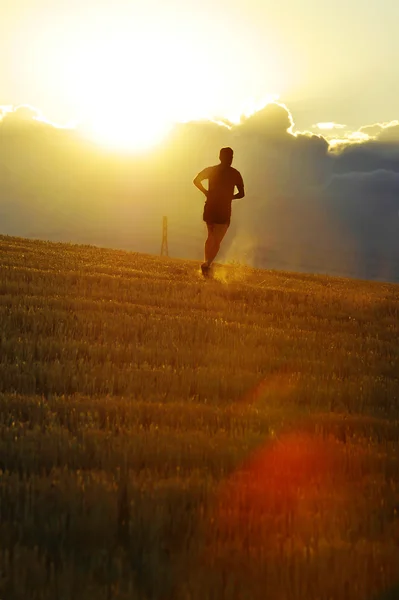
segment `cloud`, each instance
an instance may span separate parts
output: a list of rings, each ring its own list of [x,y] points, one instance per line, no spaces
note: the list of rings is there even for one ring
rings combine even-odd
[[[5,105],[1,106],[0,104],[0,122],[5,116],[5,115],[13,110],[13,107],[9,105]]]
[[[347,125],[331,122],[321,122],[313,125],[313,128],[316,128],[322,130],[324,130],[345,129]]]
[[[331,216],[335,221],[337,230],[341,232],[344,245],[352,248],[352,253],[357,255],[357,262],[356,271],[359,276],[367,278],[380,278],[397,280],[397,262],[399,255],[397,242],[399,231],[399,172],[383,169],[378,169],[371,171],[346,172],[334,175],[327,186],[324,200]]]
[[[388,123],[378,123],[371,125],[365,126],[360,128],[358,131],[370,137],[380,141],[392,141],[399,142],[399,121],[396,120]]]
[[[351,172],[336,174],[331,178],[326,188],[333,207],[342,206],[341,214],[345,221],[350,214],[363,221],[369,221],[369,229],[397,217],[399,206],[399,172],[394,172],[390,170],[379,169],[371,172]]]
[[[29,105],[22,105],[15,108],[4,111],[1,123],[2,127],[11,126],[25,126],[36,122],[36,121],[40,115],[39,111],[38,111]]]
[[[280,137],[292,132],[294,124],[292,116],[289,110],[284,105],[273,102],[248,117],[244,117],[236,127],[239,131],[240,135],[251,133],[260,136],[264,136],[272,138]]]
[[[128,248],[151,253],[158,253],[163,214],[169,217],[169,247],[173,256],[201,259],[203,251],[203,226],[201,222],[204,198],[192,184],[193,177],[206,165],[218,163],[219,148],[230,144],[234,149],[236,166],[244,177],[247,197],[233,205],[232,224],[224,243],[220,260],[242,260],[260,267],[335,273],[361,277],[399,279],[396,269],[399,216],[399,122],[365,126],[356,131],[347,130],[335,143],[325,135],[295,130],[293,115],[285,104],[273,102],[236,124],[221,119],[182,123],[176,126],[162,145],[143,157],[118,155],[87,141],[80,132],[61,129],[50,125],[35,108],[26,106],[4,111],[0,126],[0,215],[3,233]],[[329,130],[336,133],[344,127],[334,122]]]
[[[360,172],[371,172],[379,170],[388,171],[399,172],[399,144],[393,144],[373,140],[347,145],[336,157],[334,163],[334,169],[337,173]]]
[[[394,123],[393,123],[388,126],[383,128],[379,134],[377,139],[380,141],[385,142],[392,142],[399,143],[399,123],[398,122]]]

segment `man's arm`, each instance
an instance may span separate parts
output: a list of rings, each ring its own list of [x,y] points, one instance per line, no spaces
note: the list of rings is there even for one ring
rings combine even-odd
[[[237,192],[233,197],[234,200],[243,198],[245,196],[244,185],[243,179],[240,173],[238,173],[238,177],[236,182],[236,186],[238,190],[238,194]]]
[[[206,196],[208,195],[208,190],[202,185],[202,181],[209,178],[209,168],[206,168],[197,175],[193,181],[194,185]]]

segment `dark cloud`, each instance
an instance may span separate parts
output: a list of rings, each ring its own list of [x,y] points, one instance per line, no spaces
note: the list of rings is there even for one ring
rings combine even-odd
[[[128,248],[151,253],[158,252],[163,214],[169,217],[169,248],[174,256],[201,259],[203,246],[202,212],[204,199],[191,183],[193,178],[203,167],[217,163],[220,148],[229,144],[235,151],[235,166],[242,172],[246,187],[246,198],[234,204],[232,225],[226,238],[222,259],[242,260],[260,267],[335,273],[353,276],[399,280],[396,270],[399,217],[399,146],[398,123],[368,126],[358,130],[373,139],[352,143],[349,138],[334,150],[322,135],[295,131],[293,117],[284,105],[273,103],[237,124],[222,120],[190,122],[176,126],[165,142],[149,154],[142,156],[116,155],[85,140],[78,132],[58,129],[40,120],[40,113],[31,107],[21,107],[5,114],[0,122],[0,214],[2,233]]]
[[[342,245],[352,249],[352,257],[356,262],[354,268],[359,277],[370,278],[379,278],[396,280],[399,274],[397,266],[399,257],[398,239],[399,231],[399,173],[391,170],[378,169],[374,171],[364,172],[350,172],[334,175],[328,184],[324,199],[329,212],[334,220],[336,229],[341,232]]]
[[[379,141],[384,142],[394,141],[395,142],[399,142],[399,121],[392,121],[394,122],[381,124],[379,123],[372,125],[361,127],[359,131]]]
[[[367,238],[378,239],[377,230],[383,235],[385,229],[391,221],[395,221],[395,231],[399,225],[398,213],[399,207],[399,173],[380,169],[372,172],[352,172],[344,174],[334,175],[326,188],[326,199],[329,203],[330,210],[338,214],[343,224],[351,225],[355,224],[361,235],[367,235]],[[389,240],[382,238],[378,243],[384,244]]]
[[[399,144],[393,144],[382,141],[370,140],[371,141],[360,143],[347,145],[340,154],[337,155],[334,162],[334,170],[338,173],[363,172],[372,172],[378,170],[399,172]]]

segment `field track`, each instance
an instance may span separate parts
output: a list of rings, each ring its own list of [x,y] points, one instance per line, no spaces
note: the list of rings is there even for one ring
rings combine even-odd
[[[233,265],[217,266],[214,280],[203,281],[198,263],[93,247],[53,243],[0,236],[0,600],[388,600],[399,599],[399,482],[399,286],[321,276],[256,270]]]

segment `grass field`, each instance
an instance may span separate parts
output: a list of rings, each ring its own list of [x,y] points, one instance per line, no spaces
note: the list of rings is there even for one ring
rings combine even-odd
[[[215,281],[202,281],[196,263],[112,250],[0,237],[0,599],[5,600],[123,600],[381,600],[399,598],[399,455],[399,286],[229,266],[218,268]]]

